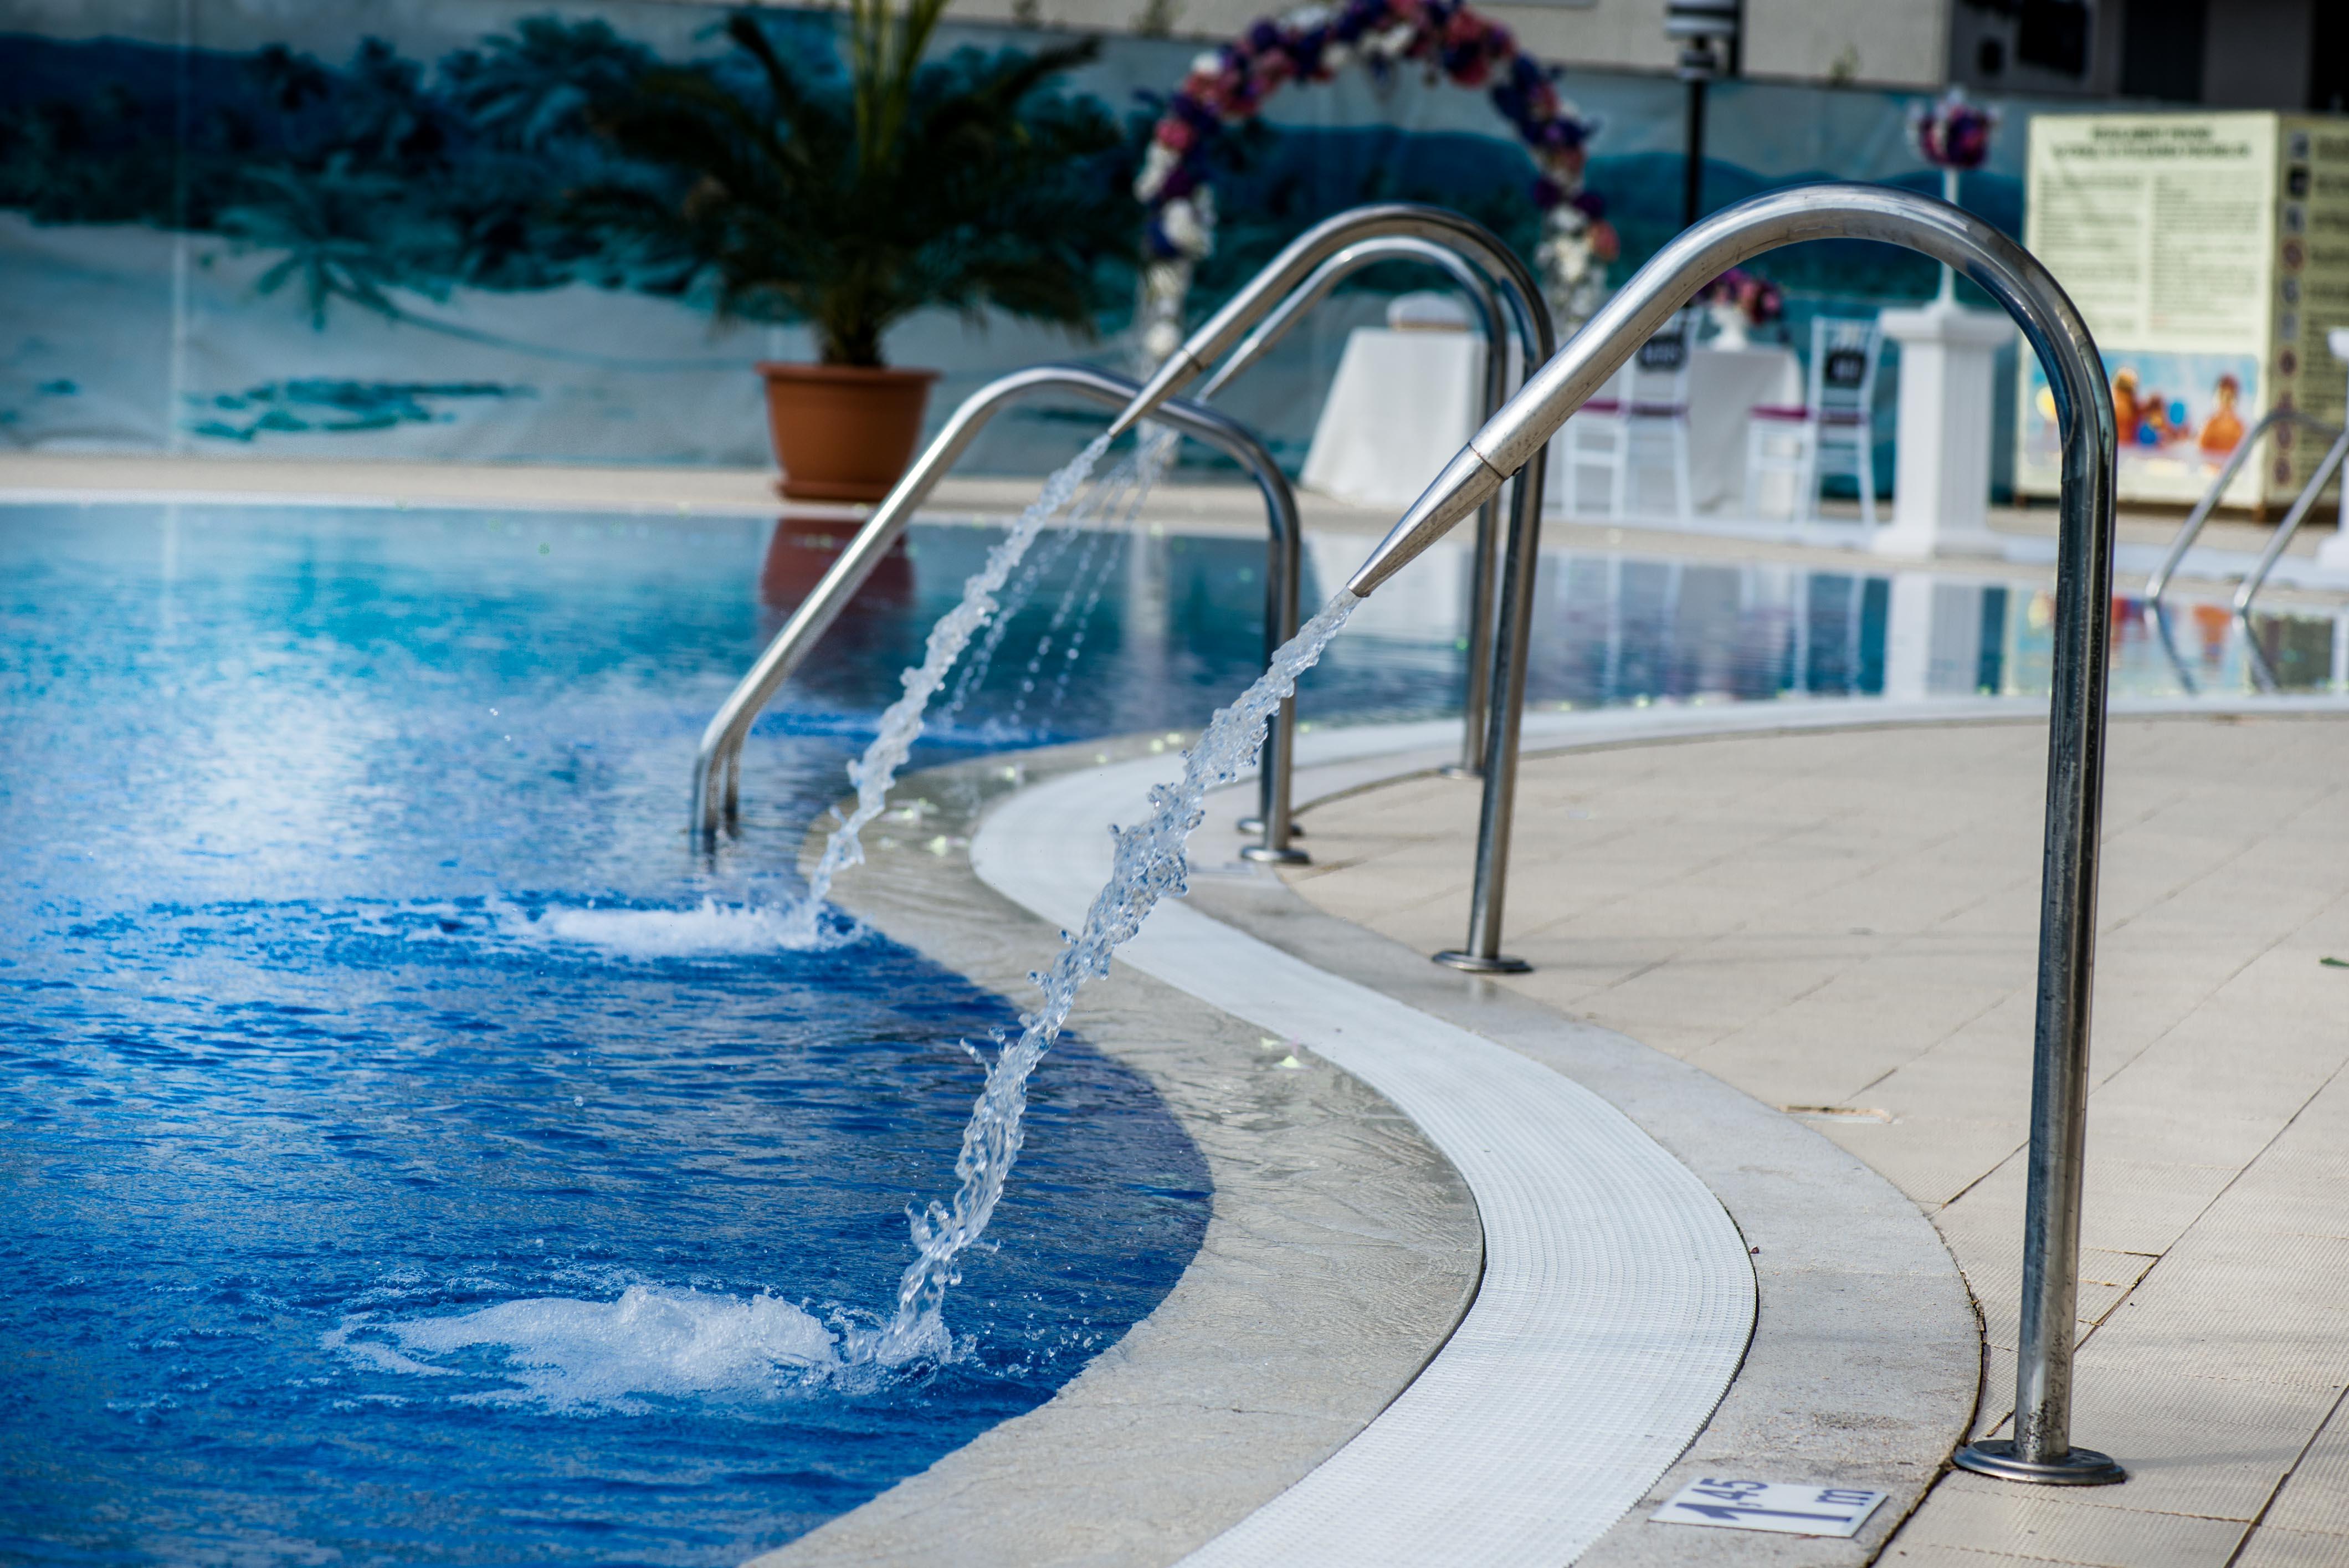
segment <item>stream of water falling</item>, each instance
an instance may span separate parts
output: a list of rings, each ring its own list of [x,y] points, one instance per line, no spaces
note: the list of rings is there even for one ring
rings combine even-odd
[[[1060,1033],[1082,983],[1107,972],[1112,950],[1134,934],[1162,897],[1185,891],[1185,844],[1204,815],[1204,796],[1209,790],[1236,781],[1260,753],[1270,717],[1347,620],[1360,599],[1343,590],[1275,654],[1266,672],[1231,704],[1217,711],[1185,757],[1180,780],[1151,789],[1152,815],[1136,826],[1115,829],[1113,869],[1076,934],[1068,935],[1050,969],[1031,976],[1044,993],[1015,1040],[997,1039],[997,1052],[966,1127],[957,1163],[958,1188],[950,1204],[931,1203],[910,1221],[918,1255],[901,1278],[893,1318],[869,1347],[869,1355],[886,1365],[952,1353],[940,1310],[946,1292],[958,1279],[957,1259],[984,1231],[1021,1147],[1026,1082]]]
[[[903,694],[883,712],[874,739],[847,771],[856,791],[855,807],[833,828],[792,922],[794,940],[814,942],[831,884],[842,869],[862,863],[861,830],[885,808],[888,791],[920,732],[926,709],[978,628],[998,607],[994,597],[1047,524],[1069,504],[1107,449],[1111,437],[1101,435],[1047,480],[1037,500],[1025,509],[978,572],[966,581],[961,600],[934,625],[926,642],[924,660],[902,675]]]
[[[1071,584],[1064,591],[1045,634],[1047,641],[1058,634],[1083,587],[1090,583],[1091,592],[1082,596],[1087,617],[1100,597],[1101,582],[1121,554],[1119,549],[1179,445],[1179,432],[1146,424],[1135,451],[1092,484],[1071,508],[1059,535],[1042,550],[1031,553],[1019,575],[998,596],[999,603],[978,648],[965,662],[940,717],[953,719],[986,680],[996,656],[1018,613],[1034,594],[1042,578],[1080,538],[1083,541]],[[1033,690],[1034,667],[1047,650],[1040,650],[1030,660],[1030,679],[1022,695]]]

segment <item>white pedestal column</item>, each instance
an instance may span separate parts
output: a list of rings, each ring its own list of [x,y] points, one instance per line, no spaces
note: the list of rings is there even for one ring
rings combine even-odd
[[[1889,587],[1885,645],[1883,696],[1889,701],[1922,700],[1932,693],[1931,674],[1935,639],[1936,577],[1932,573],[1912,570],[1893,572]]]
[[[1922,308],[1887,310],[1878,318],[1885,335],[1902,345],[1893,523],[1875,535],[1870,546],[1880,553],[1914,558],[1957,553],[1998,555],[2002,544],[1988,526],[1995,350],[2014,335],[2005,316],[1965,309],[1939,299]]]

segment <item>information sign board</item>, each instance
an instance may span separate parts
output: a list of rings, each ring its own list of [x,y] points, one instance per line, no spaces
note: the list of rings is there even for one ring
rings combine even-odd
[[[2025,243],[2050,268],[2081,310],[2104,355],[2120,438],[2119,499],[2188,504],[2199,499],[2261,411],[2282,403],[2338,422],[2349,370],[2324,348],[2327,329],[2349,324],[2349,120],[2264,112],[2035,116],[2030,126]],[[2035,357],[2026,353],[2019,369],[2017,489],[2048,496],[2059,489],[2054,400]],[[2263,461],[2245,467],[2224,499],[2232,506],[2276,505],[2294,495],[2323,449],[2302,433],[2279,431]]]

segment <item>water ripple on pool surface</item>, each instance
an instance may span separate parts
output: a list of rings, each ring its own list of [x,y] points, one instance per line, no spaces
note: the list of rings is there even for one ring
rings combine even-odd
[[[876,936],[808,953],[779,949],[770,925],[698,910],[552,907],[620,921],[674,917],[625,954],[551,934],[546,905],[521,898],[164,906],[35,929],[0,976],[0,1100],[12,1209],[0,1330],[10,1365],[0,1521],[11,1557],[182,1561],[237,1544],[264,1560],[340,1540],[365,1555],[419,1561],[730,1561],[800,1532],[1042,1397],[1159,1300],[1197,1242],[1206,1195],[1198,1157],[1144,1084],[1081,1046],[1038,1096],[1044,1125],[992,1251],[973,1257],[953,1313],[957,1354],[885,1371],[865,1352],[905,1255],[905,1204],[951,1182],[954,1145],[980,1074],[960,1042],[1011,1019],[1009,1007]]]
[[[885,1369],[868,1352],[906,1258],[906,1207],[952,1186],[958,1134],[984,1074],[962,1044],[1016,1023],[1015,1007],[832,911],[812,943],[792,940],[794,830],[714,871],[693,861],[680,827],[693,737],[769,629],[753,594],[762,530],[564,526],[548,555],[535,532],[463,519],[104,509],[0,511],[0,1558],[31,1562],[733,1563],[811,1528],[1043,1398],[1162,1299],[1199,1242],[1209,1203],[1201,1158],[1144,1081],[1076,1041],[1038,1091],[1028,1162],[950,1308],[950,1354]],[[851,671],[832,670],[821,702],[857,722],[759,740],[756,805],[799,824],[820,812],[893,684],[905,607],[885,607]]]

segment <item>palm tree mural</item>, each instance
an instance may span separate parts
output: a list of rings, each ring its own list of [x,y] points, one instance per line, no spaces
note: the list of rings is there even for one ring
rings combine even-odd
[[[219,214],[219,231],[246,247],[285,253],[255,281],[256,291],[268,296],[292,286],[316,329],[326,327],[329,302],[338,298],[393,319],[404,315],[388,290],[403,286],[436,299],[447,296],[445,257],[456,248],[447,224],[434,213],[415,212],[406,204],[404,182],[389,173],[357,171],[339,159],[316,173],[288,168],[256,170],[247,176],[251,196]]]

